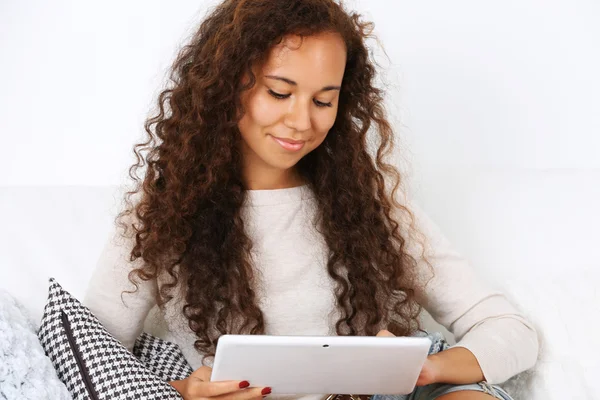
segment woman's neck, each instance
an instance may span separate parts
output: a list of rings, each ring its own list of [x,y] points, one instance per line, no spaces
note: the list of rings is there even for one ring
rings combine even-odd
[[[282,189],[296,187],[304,185],[307,182],[294,170],[280,171],[282,170],[272,170],[270,171],[261,171],[261,173],[245,174],[245,182],[247,190],[265,190]]]
[[[305,181],[295,166],[287,169],[277,168],[267,164],[253,153],[249,151],[245,154],[243,165],[243,179],[247,190],[265,190],[282,189],[296,187],[304,185]]]

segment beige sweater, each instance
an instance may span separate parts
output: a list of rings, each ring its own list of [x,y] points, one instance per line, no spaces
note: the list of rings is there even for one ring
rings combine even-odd
[[[316,209],[316,203],[309,189],[304,186],[288,189],[249,191],[244,216],[249,236],[254,244],[253,256],[262,281],[257,292],[266,323],[266,333],[274,335],[334,335],[333,325],[338,315],[334,306],[333,283],[326,270],[327,250],[324,241],[312,224]],[[436,320],[454,334],[458,346],[467,348],[475,355],[488,382],[500,383],[534,365],[538,355],[538,339],[534,327],[520,315],[501,293],[486,286],[476,275],[466,260],[458,254],[432,221],[414,204],[407,205],[415,215],[418,229],[426,235],[428,247],[427,257],[434,266],[435,276],[424,289],[417,292],[417,300]],[[156,282],[145,282],[134,295],[124,294],[121,302],[121,291],[133,288],[126,276],[133,266],[128,260],[131,241],[115,235],[107,243],[91,281],[84,302],[114,336],[131,349],[136,338],[142,331],[146,317],[155,303]],[[168,331],[166,339],[177,343],[194,369],[200,367],[202,356],[192,347],[195,337],[181,313],[181,299],[174,299],[166,305],[163,315]],[[421,258],[421,248],[414,238],[408,237],[408,249],[417,260],[423,277],[427,277],[428,270]]]

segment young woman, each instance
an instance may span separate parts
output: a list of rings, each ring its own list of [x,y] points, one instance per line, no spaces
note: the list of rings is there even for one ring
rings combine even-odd
[[[134,148],[139,161],[130,170],[137,187],[129,193],[118,224],[125,229],[108,242],[84,301],[116,337],[131,349],[152,306],[158,305],[168,329],[167,339],[178,344],[196,371],[186,380],[170,382],[187,399],[253,399],[270,393],[270,388],[253,387],[251,382],[210,382],[210,367],[218,336],[227,333],[290,335],[418,335],[421,306],[456,336],[457,345],[429,356],[411,399],[507,399],[511,397],[495,385],[534,365],[539,347],[535,330],[499,292],[491,290],[475,277],[467,262],[457,254],[429,218],[398,195],[399,173],[385,161],[394,137],[382,103],[383,92],[374,86],[375,69],[365,43],[373,26],[332,0],[226,0],[212,11],[173,64],[172,87],[159,94],[159,112],[145,124],[149,139]],[[135,173],[144,167],[143,179]]]

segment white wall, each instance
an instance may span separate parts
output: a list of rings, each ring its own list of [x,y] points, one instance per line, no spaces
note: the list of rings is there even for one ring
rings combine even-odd
[[[377,1],[361,2],[361,8],[370,10],[392,63],[394,77],[399,81],[394,99],[406,126],[405,133],[412,141],[419,161],[425,164],[521,168],[600,168],[600,28],[600,3],[591,1],[472,1]]]

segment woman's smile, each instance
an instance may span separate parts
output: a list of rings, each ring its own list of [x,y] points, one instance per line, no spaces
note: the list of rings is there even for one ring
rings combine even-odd
[[[295,152],[300,150],[304,147],[305,141],[301,141],[282,138],[277,137],[269,134],[270,137],[284,149],[288,151]]]

